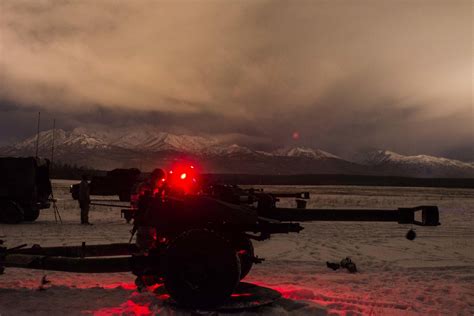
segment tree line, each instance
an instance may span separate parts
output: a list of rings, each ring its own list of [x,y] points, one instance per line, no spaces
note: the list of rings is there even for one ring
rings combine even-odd
[[[94,176],[105,175],[105,171],[95,169],[88,167],[83,166],[79,166],[76,164],[72,164],[60,162],[55,162],[50,165],[50,178],[55,179],[59,179],[80,180],[83,174],[87,175],[90,177]]]

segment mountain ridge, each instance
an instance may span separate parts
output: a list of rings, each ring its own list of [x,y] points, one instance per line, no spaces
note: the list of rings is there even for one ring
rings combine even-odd
[[[474,172],[474,163],[470,162],[465,162],[453,159],[420,154],[421,155],[404,155],[388,150],[382,150],[378,150],[370,151],[364,154],[357,159],[361,164],[370,166],[378,170],[383,170],[388,173],[391,171],[396,170],[403,175],[436,177],[443,176],[445,177],[456,176],[460,173],[465,172],[470,176],[473,176]]]
[[[374,150],[359,155],[356,161],[350,161],[323,150],[303,146],[287,147],[269,151],[259,151],[234,143],[223,142],[213,137],[186,135],[178,135],[159,131],[155,129],[125,130],[115,133],[109,130],[87,130],[83,128],[77,128],[70,131],[59,129],[54,132],[55,152],[55,159],[65,162],[96,168],[109,169],[120,167],[137,167],[148,170],[158,166],[168,165],[177,159],[189,159],[201,162],[208,172],[275,174],[320,173],[334,174],[338,173],[419,177],[474,177],[474,164],[446,158],[426,155],[403,155],[387,150]],[[36,135],[10,146],[0,147],[0,156],[26,156],[34,154],[36,146]],[[53,130],[40,132],[39,154],[50,157],[53,138]]]

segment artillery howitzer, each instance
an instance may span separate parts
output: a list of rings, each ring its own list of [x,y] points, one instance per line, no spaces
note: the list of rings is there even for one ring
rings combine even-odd
[[[266,240],[273,234],[300,232],[303,228],[297,221],[391,221],[403,224],[407,223],[429,226],[439,225],[439,214],[436,206],[423,206],[412,208],[402,208],[395,210],[357,210],[299,209],[276,208],[276,198],[283,197],[309,198],[309,194],[304,193],[292,194],[267,193],[260,190],[244,189],[234,186],[211,186],[199,193],[184,194],[179,192],[154,194],[147,192],[140,198],[135,216],[136,244],[115,244],[90,246],[42,248],[38,246],[26,249],[1,249],[0,258],[0,266],[91,273],[131,271],[137,276],[137,285],[150,285],[154,283],[163,283],[170,296],[180,305],[191,307],[207,307],[219,305],[231,296],[238,284],[250,271],[254,263],[263,261],[255,256],[252,241]],[[416,211],[422,211],[422,221],[417,222],[414,215]],[[185,181],[186,176],[180,176]]]

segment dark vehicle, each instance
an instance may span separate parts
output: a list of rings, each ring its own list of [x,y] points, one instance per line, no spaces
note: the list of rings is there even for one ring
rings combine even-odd
[[[226,301],[235,290],[240,281],[245,278],[255,263],[259,263],[263,260],[255,256],[252,242],[269,239],[272,234],[298,233],[304,228],[294,221],[391,221],[403,224],[415,224],[425,226],[439,226],[439,215],[437,206],[425,206],[392,210],[368,210],[294,209],[276,207],[276,199],[285,197],[310,198],[308,193],[267,193],[261,190],[247,189],[225,185],[211,186],[204,190],[193,183],[196,178],[185,172],[176,175],[173,181],[156,193],[150,190],[140,195],[134,219],[134,227],[132,234],[137,233],[136,244],[115,244],[91,246],[42,248],[38,246],[26,249],[3,249],[3,260],[0,252],[0,266],[92,273],[130,271],[137,276],[136,283],[140,286],[163,283],[170,296],[181,306],[197,308],[216,306]],[[415,221],[415,211],[422,211],[422,221]]]
[[[6,157],[0,159],[0,222],[13,224],[23,221],[34,221],[38,218],[41,209],[45,209],[50,207],[50,203],[49,199],[52,193],[52,188],[49,176],[49,160],[31,157],[27,158],[20,158]]]
[[[129,169],[115,169],[107,172],[106,176],[98,176],[92,177],[90,185],[90,194],[94,195],[111,196],[115,195],[119,196],[120,201],[130,201],[130,197],[132,188],[140,176],[141,172],[135,168]],[[70,187],[70,192],[73,198],[77,201],[79,193],[79,184],[75,184]]]

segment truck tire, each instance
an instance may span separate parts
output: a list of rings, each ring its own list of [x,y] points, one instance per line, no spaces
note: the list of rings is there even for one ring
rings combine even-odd
[[[13,201],[8,200],[8,201],[1,202],[0,207],[0,221],[9,224],[17,224],[24,220],[24,214],[23,210],[18,204]]]
[[[34,221],[39,217],[40,213],[40,211],[38,207],[30,206],[32,207],[24,207],[24,220],[27,221]]]
[[[79,196],[79,184],[73,184],[75,185],[71,185],[70,188],[71,198],[72,196],[73,200],[78,200]]]
[[[171,242],[166,251],[165,258],[164,281],[165,287],[169,294],[179,305],[194,308],[213,307],[223,303],[234,291],[240,280],[240,261],[238,255],[230,244],[218,235],[208,230],[192,230],[184,233]]]

